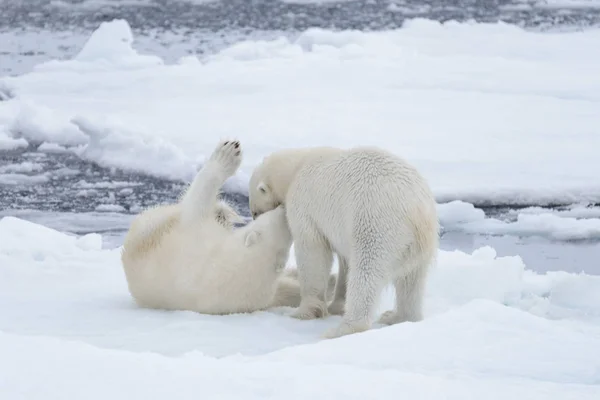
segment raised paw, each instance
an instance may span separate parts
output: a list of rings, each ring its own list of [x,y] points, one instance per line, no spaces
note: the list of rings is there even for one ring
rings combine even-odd
[[[369,324],[365,322],[357,322],[353,323],[342,321],[339,325],[326,331],[322,336],[325,339],[331,339],[362,332],[369,330],[370,328]]]
[[[327,309],[326,305],[315,305],[307,306],[301,304],[291,315],[292,319],[293,318],[304,320],[308,320],[320,318],[324,318],[328,316]]]
[[[242,160],[242,149],[239,141],[235,140],[226,140],[219,143],[213,152],[210,158],[210,162],[216,163],[222,170],[224,175],[228,177],[233,176],[236,172],[240,165]]]

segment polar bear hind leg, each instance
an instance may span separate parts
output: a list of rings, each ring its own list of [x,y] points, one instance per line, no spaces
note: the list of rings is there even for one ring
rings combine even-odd
[[[407,275],[398,277],[394,280],[394,284],[396,296],[396,304],[394,310],[387,311],[382,314],[378,322],[385,325],[391,325],[406,322],[417,322],[423,319],[423,315],[422,311],[424,294],[429,263],[426,262],[422,265],[418,265]]]
[[[384,288],[389,281],[389,273],[392,263],[388,257],[372,250],[363,249],[356,252],[355,256],[349,261],[354,265],[349,265],[346,303],[342,321],[338,326],[326,331],[323,337],[329,339],[366,331],[370,329],[381,294]]]
[[[239,141],[220,141],[210,157],[197,174],[192,183],[182,198],[181,223],[194,222],[202,219],[213,218],[218,192],[226,180],[235,174],[241,163],[242,157],[242,153]]]
[[[412,256],[411,247],[414,243],[414,236],[407,228],[400,226],[396,226],[389,230],[382,231],[375,219],[364,218],[369,224],[358,225],[353,235],[354,240],[353,249],[348,260],[348,270],[345,309],[341,323],[337,326],[325,332],[324,338],[335,338],[368,330],[376,319],[375,314],[384,288],[396,277],[415,270],[415,260]],[[409,293],[409,298],[415,300],[419,290]],[[407,294],[404,290],[400,300],[404,305]]]

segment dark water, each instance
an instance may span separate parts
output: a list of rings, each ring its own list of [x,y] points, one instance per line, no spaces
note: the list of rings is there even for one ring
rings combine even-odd
[[[0,175],[0,209],[31,210],[42,210],[52,212],[63,212],[86,213],[105,209],[118,211],[124,213],[137,213],[141,209],[160,204],[171,203],[177,200],[182,191],[186,188],[186,182],[156,178],[152,176],[110,168],[105,168],[93,163],[84,161],[71,152],[37,152],[37,146],[33,145],[28,148],[9,151],[0,151],[0,170],[9,165],[28,163],[34,164],[40,169],[30,172],[19,172],[13,182],[9,182]],[[246,196],[235,193],[224,193],[223,197],[239,207],[238,211],[245,215],[249,214]],[[31,179],[22,179],[23,174]]]
[[[224,0],[202,4],[191,2],[170,0],[124,1],[104,1],[94,7],[94,1],[70,0],[31,0],[25,1],[1,0],[0,28],[40,28],[55,30],[76,27],[95,28],[100,22],[120,18],[126,18],[134,29],[143,31],[153,29],[169,30],[185,28],[191,32],[201,29],[206,29],[216,32],[232,29],[263,30],[301,30],[311,27],[339,29],[377,30],[400,27],[406,18],[422,17],[442,21],[452,20],[463,21],[471,19],[480,22],[504,21],[526,27],[553,27],[558,25],[593,26],[600,22],[600,9],[591,7],[548,6],[545,1],[487,0],[369,0],[342,1],[337,3],[290,4],[277,0]]]

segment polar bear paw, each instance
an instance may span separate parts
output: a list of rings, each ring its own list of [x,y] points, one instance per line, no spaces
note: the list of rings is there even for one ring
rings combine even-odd
[[[328,307],[328,313],[331,315],[342,315],[344,314],[345,306],[345,300],[334,300]]]
[[[315,303],[305,304],[301,304],[291,315],[292,319],[293,318],[304,320],[310,320],[320,318],[324,318],[328,316],[327,308],[326,303],[322,302]]]
[[[405,313],[400,313],[394,310],[390,310],[383,313],[377,322],[383,325],[393,325],[405,322],[417,322],[422,320],[423,318],[420,313],[414,312],[409,314]]]
[[[322,336],[325,339],[332,339],[352,334],[363,332],[368,330],[371,328],[367,322],[352,322],[342,321],[338,326],[330,329],[325,332]]]
[[[385,325],[392,325],[397,324],[403,322],[403,319],[401,315],[395,311],[394,310],[390,310],[383,313],[380,318],[379,317],[378,323]]]
[[[210,158],[210,162],[214,163],[222,170],[223,174],[227,177],[233,176],[236,172],[240,165],[242,160],[242,149],[239,141],[225,140],[219,143],[213,152]]]

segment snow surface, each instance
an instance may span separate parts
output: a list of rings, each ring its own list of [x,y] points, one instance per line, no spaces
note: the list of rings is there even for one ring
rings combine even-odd
[[[535,2],[534,7],[539,8],[561,9],[578,8],[586,8],[595,9],[600,8],[600,0],[539,0]]]
[[[318,337],[328,327],[338,323],[339,316],[316,321],[299,321],[288,317],[292,309],[282,308],[250,314],[209,316],[186,312],[169,312],[137,308],[130,297],[119,259],[119,249],[103,250],[101,235],[72,236],[10,216],[0,221],[0,397],[13,400],[45,398],[87,398],[92,399],[163,398],[176,392],[178,398],[260,399],[265,398],[397,398],[400,392],[406,397],[424,399],[506,398],[549,399],[597,399],[600,392],[600,276],[560,272],[537,274],[527,270],[519,257],[498,257],[488,246],[471,253],[439,251],[439,262],[430,279],[426,299],[426,320],[387,327],[376,326],[368,332],[326,342]],[[392,306],[391,290],[386,293],[381,310]]]
[[[4,134],[0,133],[0,150],[14,150],[20,148],[27,147],[28,143],[25,139],[21,138],[15,139]]]
[[[32,185],[44,183],[48,181],[49,179],[48,175],[44,173],[36,175],[29,175],[17,173],[0,173],[0,185]]]
[[[103,23],[72,60],[45,62],[24,76],[3,78],[17,97],[0,103],[0,145],[15,146],[8,136],[38,143],[46,142],[68,147],[84,158],[108,166],[120,167],[166,177],[189,180],[220,137],[235,136],[242,140],[246,156],[240,173],[228,183],[228,189],[244,192],[251,169],[269,152],[289,146],[332,145],[347,147],[366,144],[383,146],[415,163],[429,179],[439,201],[461,200],[481,204],[531,204],[600,202],[599,160],[596,149],[600,147],[600,53],[596,52],[600,30],[565,33],[532,33],[507,24],[445,23],[417,19],[407,22],[403,29],[383,32],[308,30],[294,40],[285,39],[242,42],[202,59],[189,56],[170,66],[157,56],[140,54],[132,48],[133,34],[124,20]]]
[[[438,205],[438,211],[440,222],[445,231],[459,231],[471,233],[481,233],[501,235],[535,236],[558,240],[600,239],[600,208],[578,206],[562,211],[554,211],[533,207],[511,212],[516,220],[502,220],[486,217],[484,211],[475,207],[471,204],[460,201],[454,201]]]
[[[0,149],[14,149],[35,142],[39,152],[71,151],[85,159],[163,177],[189,180],[221,136],[237,136],[242,140],[246,158],[239,174],[227,184],[230,190],[245,191],[250,170],[271,150],[298,145],[380,145],[416,163],[430,181],[439,200],[440,219],[446,231],[539,236],[559,240],[600,239],[600,207],[585,207],[586,202],[599,202],[600,78],[599,30],[556,34],[531,33],[505,24],[438,23],[424,20],[410,20],[402,30],[372,33],[308,30],[294,40],[245,41],[206,58],[186,57],[171,66],[156,56],[137,54],[129,24],[119,20],[102,24],[72,60],[46,62],[24,76],[5,78],[0,87],[17,97],[0,100]],[[77,398],[96,399],[163,398],[177,394],[178,399],[353,398],[484,399],[600,399],[600,276],[564,272],[534,273],[517,257],[499,257],[490,246],[469,253],[439,250],[438,264],[428,280],[424,321],[387,327],[376,326],[371,331],[325,342],[318,335],[339,322],[339,316],[310,322],[292,319],[288,308],[221,317],[137,308],[129,294],[119,258],[121,249],[105,249],[100,233],[74,236],[14,217],[0,218],[0,399]],[[37,184],[49,178],[34,161],[1,167],[0,184]],[[567,209],[553,210],[531,207],[510,212],[507,219],[486,218],[482,210],[466,202],[504,204],[574,203]],[[98,207],[107,231],[127,223],[115,204]],[[85,196],[101,185],[127,191],[128,182],[80,183],[75,184]],[[392,308],[392,289],[386,290],[379,312]],[[88,229],[86,219],[51,222]]]

